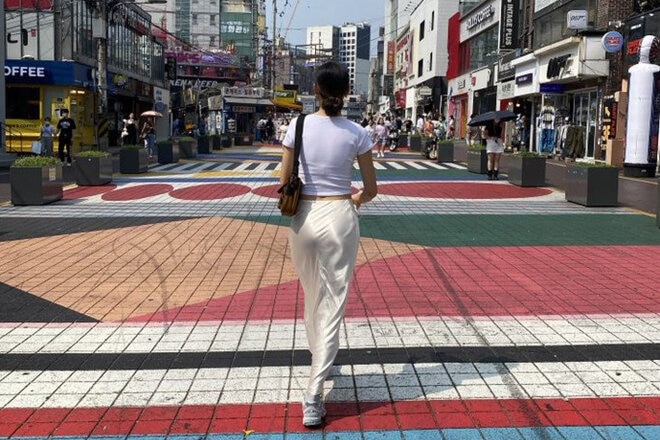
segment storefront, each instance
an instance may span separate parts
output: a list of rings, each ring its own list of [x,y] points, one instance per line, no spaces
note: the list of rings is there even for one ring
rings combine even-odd
[[[521,115],[520,128],[520,138],[521,149],[533,151],[537,151],[536,130],[537,115],[539,114],[541,101],[538,68],[538,61],[534,53],[528,53],[511,61],[511,66],[515,69],[513,91],[514,112]]]
[[[222,132],[233,134],[236,145],[249,144],[253,143],[257,123],[260,118],[265,117],[272,116],[275,109],[273,102],[265,97],[265,90],[261,88],[237,87],[227,87],[223,89],[223,100],[222,119],[223,123]]]
[[[41,61],[35,60],[6,60],[5,65],[6,95],[6,152],[30,152],[32,143],[40,138],[40,128],[45,117],[50,117],[54,125],[58,122],[61,109],[65,108],[70,111],[69,116],[75,120],[78,128],[74,131],[73,151],[80,151],[83,145],[95,145],[95,97],[90,67],[74,62]]]
[[[599,106],[602,99],[602,84],[609,73],[609,62],[605,57],[605,53],[600,36],[578,36],[565,39],[535,51],[538,58],[540,91],[542,95],[541,105],[544,110],[553,111],[553,124],[546,123],[549,118],[542,121],[542,129],[551,128],[560,136],[562,126],[575,126],[580,128],[584,138],[584,148],[577,151],[574,157],[582,157],[600,159],[604,159],[601,149],[601,137],[598,131],[600,121]],[[556,144],[561,148],[561,138],[557,137]]]
[[[456,122],[456,126],[459,130],[456,136],[465,137],[466,135],[466,125],[471,113],[469,106],[469,93],[471,89],[470,84],[470,74],[465,74],[449,80],[448,89],[448,96],[447,117],[453,115]]]

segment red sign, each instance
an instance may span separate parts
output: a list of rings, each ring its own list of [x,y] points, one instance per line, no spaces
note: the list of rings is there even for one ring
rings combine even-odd
[[[395,92],[395,96],[396,106],[398,108],[406,108],[406,89],[402,89]]]
[[[394,73],[395,65],[395,42],[393,41],[388,41],[387,46],[387,74],[392,74]]]
[[[53,0],[4,0],[5,10],[15,10],[32,11],[36,10],[43,11],[47,11],[52,10],[53,6]]]

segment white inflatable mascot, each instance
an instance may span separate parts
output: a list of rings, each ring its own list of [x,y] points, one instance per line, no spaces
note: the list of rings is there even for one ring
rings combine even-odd
[[[634,177],[651,177],[655,175],[658,134],[658,109],[655,102],[660,93],[660,84],[655,83],[660,80],[660,66],[652,63],[653,52],[658,50],[659,41],[655,36],[644,36],[639,50],[640,58],[639,63],[629,68],[630,78],[624,169],[624,175]]]

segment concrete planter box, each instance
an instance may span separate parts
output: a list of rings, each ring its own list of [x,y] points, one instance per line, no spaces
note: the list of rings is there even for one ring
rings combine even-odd
[[[529,156],[511,155],[509,160],[508,177],[508,181],[515,185],[523,187],[539,187],[545,185],[546,163],[546,158],[541,156]]]
[[[197,149],[199,154],[211,154],[211,150],[210,139],[208,136],[201,136],[196,139],[197,143]]]
[[[192,159],[197,157],[198,152],[197,141],[193,138],[180,138],[175,140],[178,146],[181,158],[188,159]]]
[[[487,153],[485,149],[483,150],[467,150],[467,170],[470,172],[480,174],[487,174]]]
[[[618,176],[619,172],[618,168],[612,167],[590,167],[567,164],[566,169],[566,177],[565,200],[585,206],[617,206],[618,202]]]
[[[421,152],[422,150],[422,137],[418,135],[411,135],[409,138],[409,145],[410,151]]]
[[[63,187],[62,168],[61,164],[54,165],[39,167],[10,167],[11,200],[13,205],[42,205],[63,199]]]
[[[146,149],[142,148],[133,149],[131,148],[124,148],[120,150],[120,172],[123,174],[138,174],[148,172],[148,153]]]
[[[211,139],[211,145],[212,149],[216,150],[220,150],[222,147],[222,139],[221,135],[212,135],[210,139]]]
[[[253,136],[249,134],[238,134],[234,136],[234,145],[239,146],[251,146],[253,143]]]
[[[180,158],[179,146],[171,142],[162,142],[157,144],[157,157],[158,163],[163,164],[178,163]]]
[[[437,145],[437,163],[450,162],[454,162],[454,146],[453,142],[446,142],[440,141]]]
[[[76,157],[73,163],[73,167],[75,172],[75,181],[78,186],[97,186],[104,185],[112,181],[113,173],[113,164],[112,157],[108,156],[109,157]]]

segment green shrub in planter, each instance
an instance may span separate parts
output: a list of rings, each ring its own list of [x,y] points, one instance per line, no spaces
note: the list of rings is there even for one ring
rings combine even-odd
[[[113,162],[111,156],[107,152],[101,151],[90,150],[80,152],[75,155],[73,165],[76,184],[80,186],[97,186],[106,184],[112,181]]]
[[[510,156],[508,172],[508,178],[509,182],[515,185],[523,187],[537,187],[545,185],[546,165],[546,157],[533,152],[524,151],[516,153]]]
[[[418,134],[411,134],[409,140],[409,147],[410,151],[421,152],[422,150],[422,136]]]
[[[10,167],[10,176],[11,200],[14,205],[41,205],[53,202],[61,199],[63,195],[63,188],[62,167],[59,160],[53,157],[45,157],[38,156],[34,157],[25,157],[17,159]]]
[[[123,174],[138,174],[147,172],[148,168],[148,153],[144,146],[138,145],[124,145],[120,150],[120,172]]]

